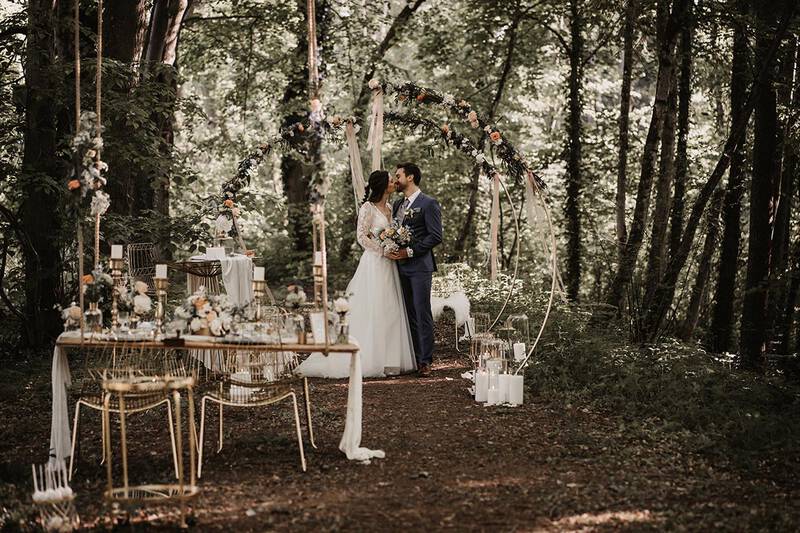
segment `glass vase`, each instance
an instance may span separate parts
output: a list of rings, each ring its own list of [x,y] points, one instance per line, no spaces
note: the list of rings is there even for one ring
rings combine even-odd
[[[339,313],[339,317],[340,317],[337,329],[337,336],[336,340],[337,344],[349,344],[349,325],[346,319],[346,312],[343,313]]]
[[[99,302],[89,302],[89,308],[84,312],[85,330],[91,333],[100,333],[102,330],[102,312],[99,308]]]
[[[295,314],[292,318],[294,329],[298,344],[306,344],[305,320],[302,314]]]

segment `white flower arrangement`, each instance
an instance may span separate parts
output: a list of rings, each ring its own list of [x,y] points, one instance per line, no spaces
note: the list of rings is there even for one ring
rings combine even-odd
[[[289,285],[287,288],[287,294],[285,298],[285,302],[287,306],[292,309],[296,309],[303,305],[307,301],[307,297],[302,287],[298,285]]]
[[[233,307],[227,295],[208,295],[204,287],[200,287],[196,292],[187,298],[183,306],[176,309],[174,313],[176,319],[182,320],[187,326],[191,333],[198,333],[207,328],[212,336],[225,336],[230,332],[233,321]]]
[[[135,315],[142,316],[148,314],[152,308],[152,299],[147,295],[148,285],[142,281],[136,281],[134,284],[134,290],[135,294],[131,300],[132,302],[132,308]]]
[[[215,228],[217,235],[221,234],[228,235],[233,227],[233,221],[224,214],[220,214],[217,218],[215,222]]]
[[[336,313],[347,313],[350,309],[349,300],[344,297],[338,297],[333,303],[333,308]]]
[[[110,206],[110,196],[101,190],[97,190],[92,198],[91,203],[90,211],[93,216],[105,214]]]

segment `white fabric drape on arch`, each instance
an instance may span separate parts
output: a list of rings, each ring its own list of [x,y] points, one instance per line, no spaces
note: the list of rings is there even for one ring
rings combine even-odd
[[[365,191],[366,184],[364,178],[359,146],[356,136],[356,130],[351,120],[346,123],[345,133],[348,146],[348,153],[351,171],[352,184],[354,193],[356,210],[358,210]]]

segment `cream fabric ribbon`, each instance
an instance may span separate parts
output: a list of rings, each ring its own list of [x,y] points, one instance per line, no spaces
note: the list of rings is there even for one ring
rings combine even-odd
[[[364,180],[362,164],[355,128],[351,120],[346,123],[345,133],[348,146],[348,153],[351,171],[351,176],[356,206],[356,210],[358,210],[360,202],[365,192],[366,185]]]
[[[372,150],[372,171],[381,169],[381,158],[382,143],[384,131],[384,94],[382,88],[380,87],[373,90],[373,102],[367,148]]]

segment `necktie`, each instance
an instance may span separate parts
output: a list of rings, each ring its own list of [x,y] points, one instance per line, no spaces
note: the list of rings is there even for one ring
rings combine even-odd
[[[405,218],[406,212],[410,204],[410,199],[406,198],[403,203],[401,207],[400,213],[400,217],[401,223]]]

